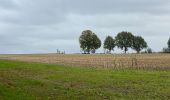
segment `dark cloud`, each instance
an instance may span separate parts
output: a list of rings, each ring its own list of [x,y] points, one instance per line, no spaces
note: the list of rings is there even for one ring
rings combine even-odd
[[[102,40],[108,35],[116,36],[117,33],[121,31],[130,31],[137,35],[142,35],[147,41],[150,47],[157,51],[161,50],[162,48],[166,46],[166,42],[170,36],[169,37],[169,33],[170,19],[169,21],[170,13],[170,1],[164,0],[144,0],[140,1],[134,0],[0,0],[0,53],[23,53],[46,52],[55,52],[56,49],[59,48],[68,52],[78,52],[80,51],[78,42],[78,38],[82,31],[86,29],[90,29],[97,33]],[[98,51],[102,51],[102,47],[101,49]]]

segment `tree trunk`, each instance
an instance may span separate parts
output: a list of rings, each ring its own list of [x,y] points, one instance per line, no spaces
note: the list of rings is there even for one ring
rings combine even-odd
[[[87,49],[87,54],[90,54],[90,49]]]
[[[109,54],[111,54],[111,50],[109,50]]]
[[[125,55],[127,52],[127,47],[125,47],[124,49]]]

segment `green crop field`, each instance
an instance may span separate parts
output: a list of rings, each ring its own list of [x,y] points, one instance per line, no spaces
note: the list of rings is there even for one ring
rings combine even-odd
[[[5,60],[0,60],[0,99],[3,100],[48,100],[46,99],[55,100],[63,100],[67,99],[90,100],[94,99],[98,100],[109,99],[111,100],[116,99],[149,99],[147,100],[155,99],[159,99],[166,100],[170,99],[170,70],[155,70],[149,69],[151,70],[123,69],[116,70],[110,69],[103,69],[79,67],[73,67],[61,65],[51,64],[34,63],[28,62],[13,61]]]

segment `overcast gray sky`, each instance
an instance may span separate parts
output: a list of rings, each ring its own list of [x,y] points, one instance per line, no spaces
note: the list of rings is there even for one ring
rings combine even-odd
[[[133,33],[137,35],[143,36],[148,43],[149,47],[151,47],[154,51],[158,51],[162,50],[162,48],[167,46],[167,42],[170,36],[170,0],[0,0],[0,53],[41,53],[56,52],[56,49],[64,50],[68,53],[75,53],[80,52],[79,44],[78,39],[82,31],[87,29],[91,30],[99,36],[102,41],[104,40],[107,35],[116,36],[118,32],[124,31],[128,31]],[[104,50],[102,48],[97,51],[100,52]]]

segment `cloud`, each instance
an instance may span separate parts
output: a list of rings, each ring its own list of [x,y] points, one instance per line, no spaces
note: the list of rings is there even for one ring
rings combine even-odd
[[[78,42],[78,38],[83,30],[90,29],[96,33],[101,39],[103,41],[107,35],[117,36],[115,35],[121,31],[130,31],[136,35],[140,35],[144,37],[148,43],[150,47],[156,51],[160,51],[164,47],[166,46],[166,43],[169,37],[170,15],[170,6],[169,8],[170,1],[164,0],[144,0],[140,1],[134,0],[49,0],[1,0],[0,3],[0,53],[18,53],[51,52],[55,52],[56,48],[60,48],[68,52],[73,53],[79,52],[80,50]],[[101,49],[98,51],[102,51],[102,47]]]

